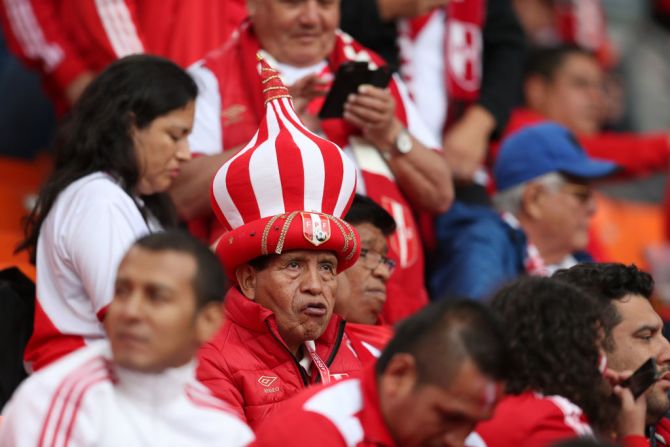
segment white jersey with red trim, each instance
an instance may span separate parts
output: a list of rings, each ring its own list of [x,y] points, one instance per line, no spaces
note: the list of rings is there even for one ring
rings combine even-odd
[[[109,343],[103,340],[75,352],[28,378],[16,392],[4,410],[0,434],[0,445],[14,447],[33,446],[116,446],[208,446],[212,445],[237,446],[248,445],[254,437],[250,429],[230,410],[229,406],[212,395],[207,388],[195,379],[195,362],[156,374],[141,373],[124,369],[113,363]]]
[[[42,224],[37,245],[36,265],[37,269],[37,307],[34,333],[26,352],[26,359],[39,368],[89,341],[102,338],[105,334],[101,322],[108,304],[112,300],[115,275],[119,263],[125,253],[135,240],[153,231],[160,230],[160,225],[153,220],[145,221],[138,207],[141,203],[140,199],[130,197],[109,174],[98,172],[84,177],[69,185],[59,196]]]

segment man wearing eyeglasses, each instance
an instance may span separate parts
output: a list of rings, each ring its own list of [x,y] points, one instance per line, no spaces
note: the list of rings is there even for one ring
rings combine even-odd
[[[487,297],[501,285],[523,274],[548,276],[560,268],[568,268],[581,261],[591,260],[585,252],[588,242],[589,221],[595,212],[595,202],[592,196],[592,181],[615,173],[618,167],[615,163],[589,158],[570,131],[557,124],[547,122],[527,127],[511,135],[503,142],[493,168],[493,174],[498,193],[494,196],[495,211],[483,207],[459,205],[437,221],[438,260],[429,280],[432,296],[441,297],[448,293],[466,296],[478,299]]]
[[[352,340],[360,340],[363,348],[377,358],[392,336],[392,330],[383,324],[382,311],[387,295],[388,281],[396,266],[396,262],[388,257],[388,246],[386,238],[392,235],[396,229],[396,223],[388,212],[370,198],[356,194],[350,209],[344,218],[359,234],[361,241],[361,250],[360,257],[354,265],[337,276],[337,287],[334,311],[348,321],[345,330]]]
[[[361,237],[361,254],[359,260],[350,268],[338,276],[335,311],[346,319],[348,323],[358,323],[368,325],[374,325],[380,323],[383,306],[386,300],[387,290],[387,283],[396,266],[395,261],[387,257],[388,249],[386,238],[394,233],[396,229],[396,224],[393,218],[379,205],[368,197],[356,194],[351,207],[344,219],[353,226]]]

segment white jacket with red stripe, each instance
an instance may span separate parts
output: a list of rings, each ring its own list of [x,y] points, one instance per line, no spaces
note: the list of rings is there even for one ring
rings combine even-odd
[[[253,433],[230,409],[226,404],[215,397],[195,379],[194,362],[155,375],[125,370],[112,362],[110,347],[108,341],[99,341],[70,355],[28,378],[16,392],[4,410],[0,434],[0,445],[7,447],[40,446],[165,446],[202,446],[208,445],[245,446],[253,440]]]

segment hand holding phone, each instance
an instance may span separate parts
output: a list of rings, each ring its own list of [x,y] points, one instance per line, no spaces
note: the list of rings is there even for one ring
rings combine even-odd
[[[370,69],[367,62],[348,62],[341,65],[338,70],[331,88],[319,113],[319,119],[338,118],[342,117],[344,109],[344,105],[349,95],[357,93],[359,86],[366,84],[372,85],[379,88],[385,88],[391,80],[391,71],[387,66],[381,67],[375,70]]]

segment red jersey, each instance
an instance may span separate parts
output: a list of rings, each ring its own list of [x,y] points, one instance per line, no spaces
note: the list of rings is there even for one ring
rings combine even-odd
[[[283,447],[291,445],[304,446],[317,444],[321,447],[390,447],[396,446],[385,424],[380,410],[376,379],[374,368],[370,367],[366,369],[362,377],[338,382],[328,386],[311,389],[301,394],[286,405],[282,411],[265,421],[256,432],[257,438],[251,445],[267,447],[272,446]]]
[[[171,0],[113,0],[107,1],[77,0],[5,0],[0,8],[0,23],[6,37],[8,47],[27,64],[36,68],[43,74],[47,90],[64,107],[62,93],[68,85],[86,71],[97,73],[113,61],[129,54],[145,52],[166,57],[183,66],[190,65],[223,42],[244,18],[246,12],[243,0],[199,0],[193,1]]]
[[[477,425],[475,432],[466,441],[466,447],[541,447],[548,446],[559,440],[581,436],[592,436],[593,432],[585,416],[579,407],[562,396],[544,396],[538,393],[529,391],[518,395],[511,395],[504,398],[496,407],[493,418]]]

